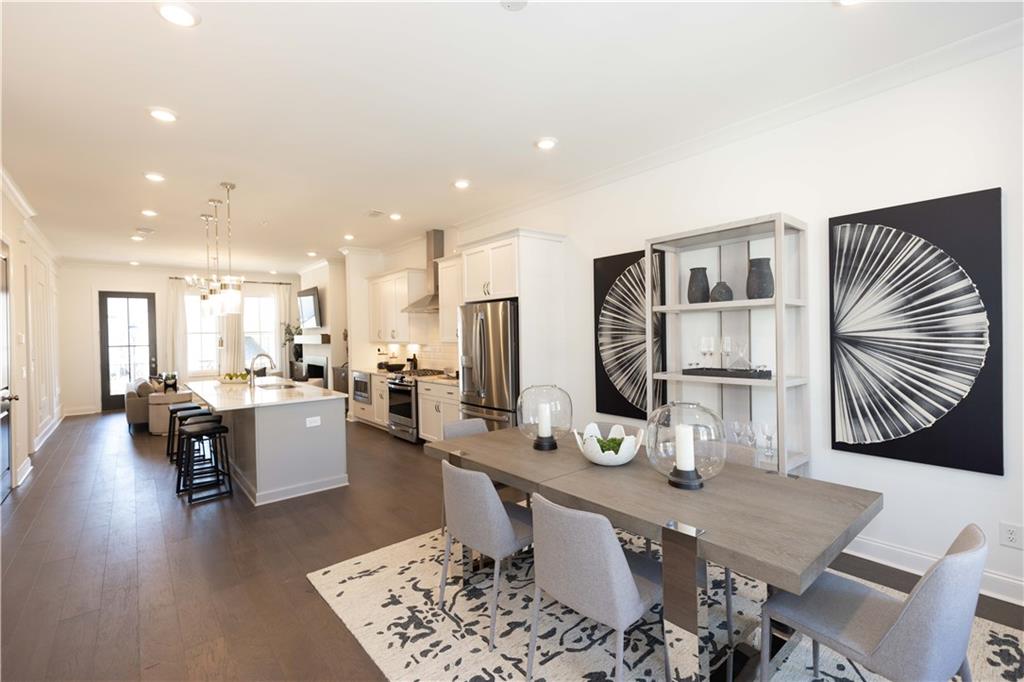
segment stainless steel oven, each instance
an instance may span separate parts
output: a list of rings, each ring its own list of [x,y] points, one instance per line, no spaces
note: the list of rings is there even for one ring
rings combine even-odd
[[[393,378],[388,380],[388,390],[389,404],[388,427],[392,435],[415,443],[418,439],[416,396],[416,389],[415,380],[407,380],[403,378]]]
[[[371,391],[371,380],[369,372],[356,371],[352,371],[352,398],[356,401],[368,404],[372,404]],[[336,390],[344,390],[337,387]]]

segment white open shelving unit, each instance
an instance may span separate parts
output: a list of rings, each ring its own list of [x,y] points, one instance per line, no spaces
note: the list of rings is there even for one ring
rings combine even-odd
[[[656,382],[663,382],[665,399],[698,402],[718,412],[727,424],[732,421],[775,423],[777,457],[775,464],[780,473],[804,472],[809,461],[810,411],[807,372],[809,333],[807,314],[807,263],[806,224],[790,215],[776,213],[647,240],[647,412],[655,410]],[[772,379],[756,379],[683,375],[681,370],[694,366],[724,367],[720,339],[731,337],[734,349],[746,347],[746,356],[754,366],[762,365],[772,370]],[[710,286],[725,280],[733,290],[734,301],[689,304],[685,296],[692,267],[706,267]],[[746,281],[749,258],[770,257],[775,283],[774,298],[746,299]],[[701,336],[715,336],[717,347],[709,360],[698,353]],[[664,347],[664,367],[654,367],[655,333]],[[660,259],[661,268],[651,268],[655,255]],[[654,281],[660,270],[661,282]]]

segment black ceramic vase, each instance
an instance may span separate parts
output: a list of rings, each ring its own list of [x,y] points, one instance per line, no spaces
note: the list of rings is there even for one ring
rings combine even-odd
[[[689,303],[704,303],[710,300],[709,282],[707,277],[706,268],[702,267],[690,268],[690,276],[687,291],[687,299]]]
[[[753,258],[749,260],[749,265],[746,286],[747,299],[753,299],[770,298],[774,296],[774,281],[772,272],[770,266],[770,258]]]
[[[710,301],[715,302],[732,301],[734,296],[732,290],[727,283],[723,281],[719,281],[712,289],[710,293]]]

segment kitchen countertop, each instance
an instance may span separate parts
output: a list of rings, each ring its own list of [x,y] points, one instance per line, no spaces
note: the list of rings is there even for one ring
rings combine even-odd
[[[303,382],[296,382],[278,377],[257,377],[256,388],[250,388],[248,384],[222,384],[216,380],[188,381],[186,385],[197,396],[209,405],[214,410],[220,412],[278,405],[348,398],[347,394],[326,389]],[[269,384],[288,384],[292,388],[280,389],[259,388]]]
[[[442,375],[438,375],[434,376],[417,377],[418,382],[439,384],[449,386],[459,386],[459,380],[455,378],[449,378]]]

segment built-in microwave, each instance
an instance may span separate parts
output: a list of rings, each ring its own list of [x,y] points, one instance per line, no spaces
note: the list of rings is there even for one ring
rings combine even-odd
[[[368,404],[372,404],[371,391],[371,376],[369,372],[352,371],[352,382],[353,400]]]

